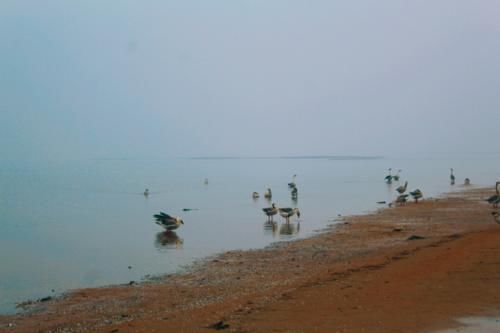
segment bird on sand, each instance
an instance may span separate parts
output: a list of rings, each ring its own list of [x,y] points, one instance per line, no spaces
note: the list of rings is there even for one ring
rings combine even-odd
[[[275,204],[274,202],[271,207],[264,208],[262,209],[265,214],[267,215],[268,219],[268,221],[272,221],[273,220],[273,216],[277,214],[278,213],[278,209]]]
[[[500,184],[500,181],[497,181],[495,185],[496,194],[492,196],[487,199],[487,202],[491,204],[496,208],[500,202],[500,192],[499,188]]]
[[[290,217],[292,217],[293,215],[297,215],[298,218],[300,218],[300,210],[297,208],[279,208],[279,213],[286,221],[288,224]]]
[[[455,178],[454,173],[453,175],[454,169],[452,168],[450,168],[450,184],[453,185],[455,184]]]
[[[420,189],[416,189],[416,190],[410,192],[410,194],[413,198],[415,201],[415,203],[418,203],[418,200],[422,198],[423,196],[423,194]]]
[[[405,205],[406,205],[407,201],[407,197],[410,195],[406,194],[402,194],[397,197],[395,202],[400,206]]]
[[[398,193],[403,194],[405,192],[406,192],[407,187],[408,183],[407,180],[404,185],[398,187],[396,190]]]
[[[176,216],[171,216],[163,212],[161,212],[158,214],[153,215],[156,219],[155,223],[163,227],[168,231],[174,230],[180,227],[181,224],[184,224],[183,220],[180,217]]]

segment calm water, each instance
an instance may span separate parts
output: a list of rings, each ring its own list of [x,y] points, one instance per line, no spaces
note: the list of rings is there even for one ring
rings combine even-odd
[[[60,293],[73,288],[122,283],[140,279],[147,275],[176,272],[197,259],[226,250],[264,247],[272,242],[308,236],[332,223],[338,215],[367,212],[376,208],[376,200],[393,200],[397,183],[387,186],[383,180],[388,168],[403,169],[401,180],[409,180],[409,190],[418,187],[427,195],[433,195],[459,188],[465,177],[470,177],[474,185],[492,185],[500,175],[500,155],[478,155],[466,158],[332,159],[192,159],[148,160],[96,160],[39,167],[32,167],[14,164],[0,166],[0,313],[14,312],[16,302]],[[262,195],[267,186],[273,190],[273,201],[282,207],[299,206],[302,214],[299,229],[295,217],[291,229],[284,228],[280,216],[277,229],[269,228],[261,209],[270,205]],[[160,211],[182,216],[186,224],[168,237],[153,221],[152,215]],[[299,199],[293,203],[287,185],[296,173]],[[458,185],[451,187],[449,182],[449,167],[454,167]],[[254,191],[261,193],[261,198],[253,201],[250,194]],[[146,199],[141,192],[149,187],[151,195]],[[182,208],[197,208],[185,213]],[[209,178],[209,184],[204,186],[203,179]]]

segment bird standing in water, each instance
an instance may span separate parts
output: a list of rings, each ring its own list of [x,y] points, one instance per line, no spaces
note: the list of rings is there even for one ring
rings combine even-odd
[[[385,180],[387,184],[391,184],[392,182],[393,177],[391,173],[392,169],[393,168],[389,168],[388,170],[389,174],[385,177]]]
[[[400,186],[396,189],[398,193],[403,194],[405,192],[406,192],[407,187],[408,183],[407,180],[404,185]]]

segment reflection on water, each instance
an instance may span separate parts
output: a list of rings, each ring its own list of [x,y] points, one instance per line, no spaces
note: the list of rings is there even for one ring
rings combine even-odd
[[[178,249],[182,248],[183,240],[183,239],[178,236],[174,231],[164,231],[166,232],[161,232],[157,233],[155,241],[155,247],[160,250],[171,249]]]
[[[280,235],[287,236],[298,234],[300,230],[300,223],[295,223],[297,224],[291,223],[284,223],[280,226],[279,231]]]
[[[268,235],[272,235],[274,239],[277,235],[278,226],[277,222],[270,221],[266,221],[263,225],[264,229],[264,234]]]

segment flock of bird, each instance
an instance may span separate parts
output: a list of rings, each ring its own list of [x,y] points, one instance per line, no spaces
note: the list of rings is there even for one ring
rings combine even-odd
[[[268,223],[273,223],[273,219],[274,215],[278,214],[284,218],[287,224],[290,222],[290,218],[295,215],[300,219],[300,212],[299,208],[285,207],[283,208],[277,207],[275,203],[272,203],[271,207],[267,207],[262,209],[262,210],[268,219]],[[296,200],[298,197],[298,189],[295,182],[297,176],[293,174],[292,181],[287,185],[290,190],[292,200]],[[272,192],[269,187],[264,194],[264,197],[269,200],[272,199]],[[259,196],[257,192],[253,192],[252,197],[257,199]]]
[[[285,219],[287,225],[290,221],[290,218],[296,215],[299,219],[301,214],[299,208],[293,207],[278,207],[274,202],[270,207],[262,208],[262,210],[267,217],[267,223],[274,223],[273,217],[278,214]],[[406,193],[408,186],[408,181],[405,181],[403,185],[398,186],[396,189],[398,195],[394,202],[400,206],[406,204],[410,195],[413,198],[416,204],[423,196],[422,190],[418,189]],[[184,222],[179,216],[171,216],[163,212],[154,215],[157,224],[163,227],[168,231],[174,230],[180,227]],[[497,208],[500,203],[500,181],[497,181],[495,185],[496,194],[488,198],[487,202],[492,204],[493,208]],[[402,170],[400,168],[395,175],[392,175],[392,168],[388,168],[388,174],[385,178],[386,184],[392,184],[393,181],[399,182]],[[298,189],[296,183],[296,175],[293,175],[292,180],[288,185],[292,200],[298,199]],[[450,184],[455,186],[455,180],[454,169],[450,168]],[[272,198],[272,191],[269,187],[264,193],[264,197],[270,201]],[[492,214],[496,222],[500,223],[500,211],[494,211]],[[251,196],[255,199],[260,197],[259,192],[253,192]],[[465,177],[464,185],[470,185],[470,179]],[[149,196],[149,190],[145,188],[144,195],[145,197]],[[208,185],[208,179],[204,179],[204,184]],[[391,202],[388,206],[392,206]]]
[[[418,188],[414,190],[409,192],[409,194],[406,193],[408,184],[406,180],[404,184],[396,188],[398,195],[395,201],[396,204],[401,205],[406,205],[409,195],[415,200],[415,204],[419,202],[417,201],[423,197],[422,191]],[[400,178],[401,169],[399,169],[395,175],[392,175],[392,168],[388,168],[388,174],[385,178],[386,184],[392,184],[393,180],[399,182]]]

